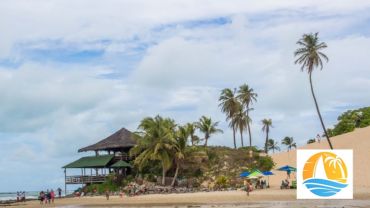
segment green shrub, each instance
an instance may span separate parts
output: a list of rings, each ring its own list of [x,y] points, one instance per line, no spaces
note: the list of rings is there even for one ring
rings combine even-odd
[[[216,179],[215,184],[217,188],[224,188],[228,187],[228,181],[229,181],[227,177],[225,176],[218,176]]]

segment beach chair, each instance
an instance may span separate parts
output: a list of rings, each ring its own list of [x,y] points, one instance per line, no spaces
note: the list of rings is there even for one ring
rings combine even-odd
[[[297,181],[295,180],[293,181],[292,182],[290,188],[292,189],[296,189],[297,187]]]

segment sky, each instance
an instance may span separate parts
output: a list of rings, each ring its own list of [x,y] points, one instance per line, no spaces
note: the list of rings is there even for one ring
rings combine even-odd
[[[251,114],[253,144],[262,148],[264,140],[261,122],[262,118],[272,118],[271,138],[279,141],[286,136],[293,136],[299,146],[322,131],[310,92],[308,77],[294,62],[293,52],[297,47],[296,42],[304,33],[319,32],[320,39],[329,45],[325,52],[330,59],[322,71],[316,70],[313,75],[313,83],[325,123],[329,128],[335,124],[338,115],[347,110],[369,105],[370,73],[369,49],[370,45],[370,2],[364,0],[352,1],[272,0],[250,1],[240,0],[166,0],[152,1],[130,0],[72,0],[1,0],[0,8],[0,192],[21,190],[32,191],[50,188],[64,187],[64,175],[62,166],[90,153],[77,153],[78,149],[101,140],[123,127],[134,132],[143,117],[159,115],[173,118],[180,124],[196,121],[203,115],[210,116],[225,131],[210,138],[209,145],[233,146],[232,133],[218,105],[218,98],[223,88],[236,88],[246,82],[258,95],[258,100],[253,106],[254,110]],[[237,137],[238,147],[241,140]]]

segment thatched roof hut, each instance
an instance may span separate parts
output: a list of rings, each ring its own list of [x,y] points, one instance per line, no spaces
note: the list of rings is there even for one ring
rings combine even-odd
[[[102,140],[92,145],[79,149],[78,152],[93,151],[111,151],[115,152],[122,151],[126,151],[136,145],[136,140],[135,142],[133,133],[128,130],[124,128],[122,128],[113,134]]]

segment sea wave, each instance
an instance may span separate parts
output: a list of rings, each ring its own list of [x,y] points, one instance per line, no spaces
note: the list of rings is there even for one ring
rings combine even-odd
[[[304,183],[308,189],[313,193],[319,196],[327,197],[332,196],[339,192],[342,189],[348,186],[348,184],[342,183],[335,181],[327,179],[318,179],[315,178],[304,181],[303,185]]]

